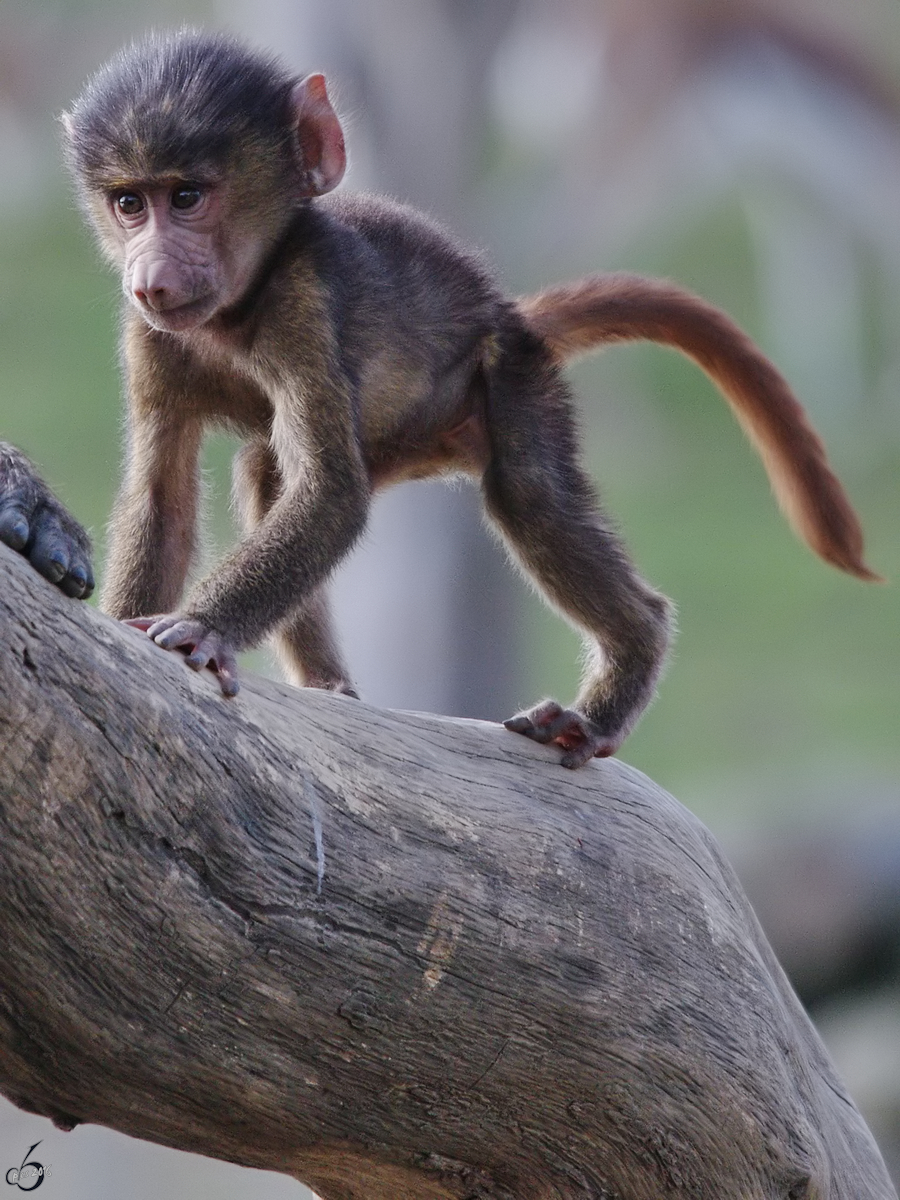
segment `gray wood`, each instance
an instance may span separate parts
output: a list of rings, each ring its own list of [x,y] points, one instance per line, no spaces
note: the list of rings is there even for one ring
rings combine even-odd
[[[213,680],[42,581],[20,558],[0,546],[0,1043],[0,1089],[16,1103],[66,1124],[88,1120],[171,1146],[293,1174],[328,1200],[659,1198],[895,1197],[877,1149],[776,962],[728,864],[703,826],[671,797],[621,761],[597,762],[575,774],[558,767],[555,753],[489,724],[375,710],[357,702],[248,679],[237,701],[223,701]]]

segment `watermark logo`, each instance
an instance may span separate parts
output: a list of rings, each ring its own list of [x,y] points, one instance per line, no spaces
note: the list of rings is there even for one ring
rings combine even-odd
[[[8,1170],[5,1177],[8,1185],[15,1186],[20,1190],[30,1192],[39,1187],[50,1174],[49,1168],[45,1168],[42,1164],[29,1158],[40,1143],[40,1141],[31,1146],[27,1152],[21,1165],[17,1168],[13,1167]]]

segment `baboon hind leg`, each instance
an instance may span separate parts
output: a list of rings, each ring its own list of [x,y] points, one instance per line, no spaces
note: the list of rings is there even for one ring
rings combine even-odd
[[[593,486],[579,466],[570,392],[555,365],[539,341],[524,332],[491,370],[487,410],[493,457],[482,482],[486,510],[500,531],[512,555],[537,584],[550,603],[587,637],[588,664],[577,700],[569,709],[550,699],[506,722],[507,727],[540,742],[555,742],[564,749],[562,764],[573,768],[616,751],[653,696],[669,639],[669,603],[640,577],[623,544],[602,513]]]

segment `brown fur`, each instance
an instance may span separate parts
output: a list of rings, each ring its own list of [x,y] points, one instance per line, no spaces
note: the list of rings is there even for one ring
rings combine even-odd
[[[795,530],[826,561],[866,581],[879,579],[863,561],[863,531],[841,485],[827,463],[825,448],[784,378],[751,341],[724,313],[687,291],[669,282],[625,274],[606,274],[551,288],[517,303],[530,326],[563,362],[609,343],[647,339],[679,349],[704,369],[729,401],[738,420],[763,459],[779,503]]]
[[[866,578],[857,523],[800,408],[773,367],[723,314],[670,285],[628,277],[600,277],[512,304],[501,295],[481,263],[418,213],[369,195],[325,197],[344,173],[343,139],[320,75],[298,82],[230,42],[188,34],[135,49],[103,71],[66,121],[70,160],[102,245],[120,266],[130,307],[123,340],[130,411],[128,467],[113,519],[110,565],[102,601],[109,612],[135,622],[165,648],[188,647],[190,666],[214,665],[226,695],[238,690],[234,653],[273,634],[292,679],[354,695],[334,634],[327,601],[328,578],[364,528],[372,492],[401,480],[455,471],[480,483],[488,513],[514,557],[547,597],[587,637],[591,658],[578,700],[570,710],[550,700],[508,722],[508,728],[562,747],[567,767],[615,751],[651,699],[669,641],[669,603],[640,578],[579,465],[571,401],[558,360],[609,341],[644,337],[676,346],[696,359],[720,383],[766,460],[783,504],[816,549],[838,565]],[[198,455],[204,427],[217,423],[237,430],[248,442],[235,463],[235,490],[246,531],[237,548],[178,605],[194,551],[199,486]],[[140,154],[126,139],[140,129]],[[245,144],[254,165],[239,167]],[[183,156],[195,144],[196,167]]]
[[[331,690],[353,696],[357,695],[341,657],[333,625],[326,584],[321,584],[276,633],[276,645],[287,676],[295,684]],[[276,457],[266,440],[255,440],[248,443],[236,456],[234,464],[234,491],[245,529],[249,531],[259,524],[277,501],[283,488]]]

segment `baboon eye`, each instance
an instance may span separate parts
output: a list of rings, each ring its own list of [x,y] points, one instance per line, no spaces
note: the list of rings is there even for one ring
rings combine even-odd
[[[187,210],[193,208],[200,202],[201,196],[201,192],[199,188],[189,185],[183,185],[178,187],[172,192],[171,203],[174,208],[181,210]]]
[[[144,202],[141,196],[136,193],[130,193],[126,192],[120,194],[116,199],[116,204],[120,212],[127,216],[139,214],[144,208]]]

